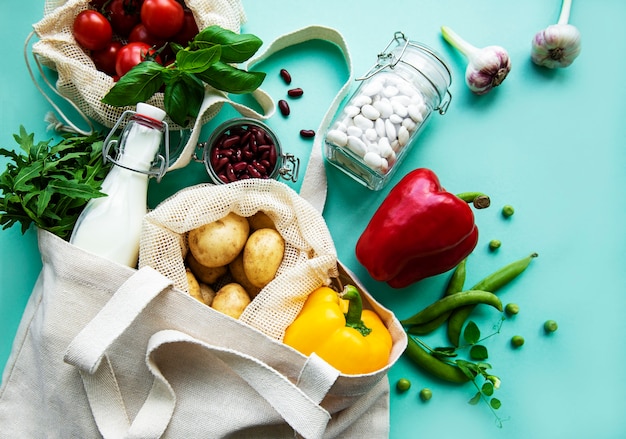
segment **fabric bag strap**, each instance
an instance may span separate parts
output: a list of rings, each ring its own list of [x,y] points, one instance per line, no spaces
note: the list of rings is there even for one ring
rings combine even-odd
[[[107,349],[133,322],[159,294],[179,294],[171,288],[171,281],[150,267],[143,267],[127,280],[100,311],[71,342],[63,360],[79,369],[94,418],[104,439],[127,438],[158,438],[163,434],[173,416],[177,395],[161,372],[155,358],[157,351],[175,343],[185,343],[204,350],[224,362],[264,398],[296,432],[307,438],[321,437],[330,419],[330,414],[319,405],[340,373],[315,355],[308,360],[301,371],[298,383],[294,384],[269,365],[242,352],[213,345],[177,330],[164,330],[153,334],[149,341],[146,354],[146,364],[154,378],[152,387],[144,404],[133,421],[129,420],[114,370],[106,354]]]
[[[339,106],[351,87],[353,79],[353,72],[352,63],[348,46],[342,34],[333,28],[316,25],[312,25],[281,36],[272,42],[264,52],[248,61],[248,68],[266,59],[272,55],[288,47],[313,40],[321,40],[330,42],[336,45],[341,51],[350,75],[341,88],[328,109],[316,131],[308,163],[299,194],[316,208],[319,212],[323,212],[327,194],[327,181],[322,150],[322,146],[324,135],[332,120]]]

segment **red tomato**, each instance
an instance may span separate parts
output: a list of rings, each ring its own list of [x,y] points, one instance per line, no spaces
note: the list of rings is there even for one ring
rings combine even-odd
[[[175,0],[144,0],[141,10],[141,20],[151,34],[160,38],[167,39],[173,36],[180,31],[183,25],[184,17],[184,11],[182,5]]]
[[[91,50],[98,50],[103,48],[111,41],[113,33],[111,25],[104,15],[94,10],[84,10],[78,14],[73,23],[73,34],[75,39],[83,48]]]
[[[136,24],[140,21],[141,0],[112,0],[107,9],[109,20],[115,33],[122,37],[127,37]]]
[[[183,25],[180,31],[173,37],[173,41],[181,45],[186,46],[199,32],[197,24],[191,10],[187,9],[184,12],[184,18]]]
[[[96,66],[97,69],[112,76],[116,74],[116,61],[118,52],[123,46],[121,42],[117,41],[110,41],[104,48],[91,53],[91,57]]]
[[[155,61],[160,63],[161,61],[158,55],[155,56],[155,50],[151,48],[151,46],[142,42],[131,42],[121,48],[118,53],[116,60],[116,74],[121,77],[138,64],[152,57],[155,57]]]
[[[146,27],[143,23],[138,23],[132,30],[128,38],[128,42],[143,42],[151,46],[161,47],[165,44],[165,40],[156,37],[149,33]]]

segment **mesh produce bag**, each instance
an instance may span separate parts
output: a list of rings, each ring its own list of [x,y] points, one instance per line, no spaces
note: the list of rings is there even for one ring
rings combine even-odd
[[[40,40],[33,44],[33,54],[41,58],[43,64],[55,70],[58,74],[56,87],[59,93],[75,104],[89,118],[107,127],[112,127],[124,111],[133,108],[125,107],[114,107],[103,103],[102,99],[114,85],[113,78],[97,69],[86,51],[79,46],[72,34],[72,25],[77,13],[89,8],[89,0],[46,0],[44,8],[44,17],[32,27]],[[245,13],[239,0],[185,0],[186,4],[192,11],[200,30],[213,24],[239,33],[241,24],[245,21]],[[204,124],[219,112],[221,105],[206,108],[198,117],[200,124]],[[157,93],[147,103],[163,109],[163,93]],[[225,94],[206,85],[206,92],[223,98]],[[174,130],[184,128],[175,124],[167,118],[170,128]]]
[[[165,276],[173,280],[175,286],[183,290],[188,289],[184,260],[188,251],[187,232],[202,225],[221,219],[231,211],[246,218],[261,210],[270,217],[286,242],[284,257],[276,277],[257,295],[239,319],[273,338],[281,340],[284,330],[294,319],[300,310],[307,295],[316,288],[329,282],[331,277],[337,276],[337,257],[333,242],[322,216],[315,208],[286,185],[275,180],[249,179],[225,185],[199,185],[181,191],[162,203],[145,217],[140,248],[139,267],[151,266]]]

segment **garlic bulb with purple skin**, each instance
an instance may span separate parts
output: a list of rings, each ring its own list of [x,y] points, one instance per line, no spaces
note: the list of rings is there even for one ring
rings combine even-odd
[[[467,85],[472,92],[476,94],[481,95],[488,93],[492,88],[500,85],[504,80],[510,71],[511,67],[510,59],[507,51],[502,47],[493,45],[482,48],[477,48],[466,41],[447,26],[442,26],[441,30],[443,38],[467,58],[468,62],[465,74],[465,80]]]
[[[571,6],[571,0],[563,0],[560,16],[557,24],[551,25],[536,34],[532,42],[531,55],[531,59],[535,64],[552,69],[566,67],[572,64],[581,51],[581,39],[579,30],[574,26],[568,23]]]

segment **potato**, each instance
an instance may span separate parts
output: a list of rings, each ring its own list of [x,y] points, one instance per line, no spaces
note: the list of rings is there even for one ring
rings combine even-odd
[[[246,276],[253,285],[257,287],[262,288],[266,285],[274,278],[279,267],[283,260],[285,248],[285,243],[280,233],[273,229],[268,228],[264,228],[255,231],[251,234],[246,243],[243,252],[243,265]]]
[[[189,248],[195,259],[204,266],[213,268],[228,265],[240,253],[244,246],[249,234],[249,225],[247,219],[231,212],[224,217],[216,221],[204,225],[189,231],[188,238]]]
[[[211,306],[213,301],[216,294],[215,290],[210,286],[206,284],[202,283],[199,284],[200,290],[200,294],[202,298],[202,300],[206,305]]]
[[[249,296],[243,287],[236,283],[230,283],[225,285],[216,293],[211,306],[216,310],[232,317],[237,320],[251,301]]]
[[[200,286],[197,280],[192,272],[188,269],[186,269],[186,273],[188,285],[188,293],[197,300],[204,303],[201,293]]]
[[[258,212],[248,218],[249,225],[251,230],[256,230],[264,228],[268,228],[275,229],[275,225],[273,221],[266,213],[262,211],[258,211]]]
[[[231,276],[235,282],[240,284],[247,292],[251,298],[256,297],[261,290],[261,288],[255,286],[250,282],[245,273],[243,265],[243,251],[227,266]]]
[[[216,282],[220,277],[227,273],[228,269],[227,266],[213,267],[207,267],[201,264],[196,260],[191,251],[187,253],[186,262],[187,267],[191,269],[192,272],[195,276],[198,281],[207,284],[212,284]]]

